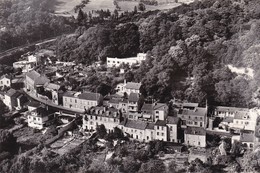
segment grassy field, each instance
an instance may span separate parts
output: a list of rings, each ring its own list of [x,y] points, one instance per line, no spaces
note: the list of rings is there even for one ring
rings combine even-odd
[[[74,15],[74,16],[78,15],[74,12],[74,7],[80,4],[82,0],[56,0],[55,6],[54,9],[56,14],[58,15],[69,16]],[[114,0],[90,0],[90,1],[83,9],[84,12],[90,12],[93,10],[98,10],[102,9],[105,10],[109,9],[112,13],[115,9],[115,7],[113,3]],[[154,6],[146,5],[146,9],[147,11],[152,10],[158,10],[156,9],[163,10],[173,8],[181,4],[179,3],[168,3],[166,4],[159,4],[158,6]],[[133,11],[135,6],[138,6],[138,2],[121,1],[117,3],[121,8],[122,11],[120,12],[127,11]],[[189,3],[189,1],[194,1],[192,0],[179,0],[179,2],[185,2]]]

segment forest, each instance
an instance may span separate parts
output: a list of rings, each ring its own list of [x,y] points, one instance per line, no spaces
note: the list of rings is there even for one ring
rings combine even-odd
[[[60,35],[64,33],[73,32],[74,30],[74,20],[71,18],[67,18],[59,16],[54,15],[50,7],[53,6],[54,1],[50,0],[1,0],[0,3],[0,52],[19,46]]]
[[[202,106],[207,102],[212,105],[222,105],[229,106],[250,107],[257,106],[259,79],[260,72],[258,66],[259,62],[260,12],[260,5],[257,0],[246,0],[243,2],[232,0],[217,1],[205,0],[203,1],[197,1],[188,5],[183,5],[168,11],[130,12],[125,12],[118,15],[118,11],[112,12],[111,16],[117,16],[107,19],[102,19],[98,25],[89,25],[90,21],[86,14],[80,14],[80,25],[73,37],[61,37],[57,42],[57,53],[58,58],[69,61],[73,60],[85,64],[90,64],[98,60],[105,62],[106,57],[130,57],[135,55],[139,52],[144,52],[148,54],[147,60],[141,64],[139,68],[131,72],[133,76],[133,80],[137,82],[142,82],[143,86],[142,95],[151,96],[161,101],[168,101],[173,98],[195,102],[199,102]],[[254,78],[234,73],[227,67],[227,64],[231,64],[237,67],[254,68]]]

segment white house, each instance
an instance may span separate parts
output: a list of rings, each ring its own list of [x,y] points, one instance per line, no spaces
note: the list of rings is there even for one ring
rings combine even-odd
[[[204,128],[198,127],[188,127],[185,129],[184,140],[185,144],[190,146],[201,147],[206,147],[206,130]]]
[[[167,136],[168,132],[167,128],[168,128],[166,125],[166,121],[158,120],[157,120],[154,126],[155,132],[155,139],[158,140],[167,141],[168,137]]]
[[[168,138],[170,142],[180,143],[181,142],[180,131],[181,133],[180,118],[176,117],[169,116],[167,117],[167,121],[166,125],[168,126]]]
[[[34,128],[39,129],[43,129],[51,119],[54,114],[54,112],[47,110],[45,109],[47,108],[42,107],[38,107],[38,108],[33,110],[27,113],[29,114],[27,114],[28,120],[28,126]]]
[[[5,75],[4,75],[0,77],[0,87],[11,87],[11,85],[12,81],[11,83],[12,79],[11,76]]]
[[[124,83],[122,83],[118,84],[116,88],[117,92],[117,94],[122,95],[124,95],[124,93],[128,93],[126,94],[130,95],[130,93],[140,93],[141,83],[129,82],[124,81]]]
[[[139,53],[138,52],[137,57],[121,58],[113,58],[107,57],[107,67],[111,68],[112,67],[118,67],[122,64],[127,64],[131,66],[131,65],[135,64],[139,64],[146,59],[146,54],[144,53]]]

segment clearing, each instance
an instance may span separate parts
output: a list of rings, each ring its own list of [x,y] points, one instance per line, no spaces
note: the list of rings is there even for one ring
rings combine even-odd
[[[246,68],[242,67],[238,68],[233,66],[234,65],[229,64],[229,65],[226,66],[231,70],[231,72],[235,73],[239,75],[246,75],[252,78],[254,77],[254,70],[251,68]]]

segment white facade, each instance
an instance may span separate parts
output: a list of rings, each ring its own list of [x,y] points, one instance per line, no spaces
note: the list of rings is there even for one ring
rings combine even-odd
[[[11,97],[5,94],[4,100],[3,101],[5,105],[10,109],[8,110],[12,110],[13,109],[12,105],[13,107],[13,102],[12,104],[13,101]]]
[[[107,57],[107,67],[111,68],[112,67],[118,67],[122,64],[129,64],[130,66],[134,64],[139,64],[144,60],[146,59],[146,54],[142,53],[138,53],[137,56],[138,57],[122,58],[111,58]]]
[[[190,134],[185,134],[185,140],[184,140],[186,145],[198,147],[206,147],[206,135],[202,135]]]
[[[7,77],[2,77],[4,78],[0,79],[0,87],[5,87],[3,86],[10,87],[11,87],[11,79]]]
[[[155,140],[158,140],[167,141],[167,126],[163,126],[155,125]]]
[[[178,129],[177,124],[167,124],[168,127],[169,141],[172,142],[178,143],[179,142],[178,139]]]
[[[32,113],[28,115],[28,126],[34,128],[39,129],[43,129],[43,128],[45,124],[49,119],[48,116],[41,117],[37,116],[38,115],[34,112],[30,112]]]

